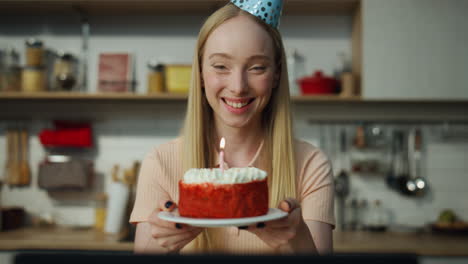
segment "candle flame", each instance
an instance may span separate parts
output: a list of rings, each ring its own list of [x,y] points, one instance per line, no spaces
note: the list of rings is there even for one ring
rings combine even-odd
[[[223,150],[224,150],[225,146],[225,139],[226,138],[222,137],[220,143],[220,149]]]

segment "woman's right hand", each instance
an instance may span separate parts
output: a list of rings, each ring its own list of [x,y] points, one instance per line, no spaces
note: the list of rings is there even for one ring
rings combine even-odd
[[[177,253],[185,246],[199,235],[203,230],[203,228],[195,227],[188,225],[165,221],[158,217],[158,213],[162,211],[166,211],[170,212],[174,210],[177,206],[174,202],[170,201],[165,201],[160,205],[160,209],[156,209],[151,215],[149,219],[149,223],[151,227],[151,235],[153,239],[152,243],[155,243],[165,250],[167,254],[168,253]]]

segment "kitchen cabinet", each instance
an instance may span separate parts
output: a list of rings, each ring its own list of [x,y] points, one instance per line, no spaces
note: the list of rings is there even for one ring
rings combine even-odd
[[[466,28],[468,24],[468,1],[462,0],[362,0],[362,4],[363,42],[363,86],[362,97],[367,98],[410,99],[439,99],[450,100],[468,99],[468,76],[465,72],[468,67],[468,34]]]

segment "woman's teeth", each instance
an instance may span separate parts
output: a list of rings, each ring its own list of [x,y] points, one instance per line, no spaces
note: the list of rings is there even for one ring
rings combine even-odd
[[[226,103],[230,106],[236,108],[241,108],[249,104],[249,102],[239,103],[233,102],[226,100]]]

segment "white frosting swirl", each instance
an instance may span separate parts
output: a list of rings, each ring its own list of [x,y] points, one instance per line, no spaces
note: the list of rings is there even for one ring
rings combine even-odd
[[[263,180],[267,177],[267,173],[264,171],[257,168],[251,167],[245,168],[232,168],[225,170],[223,175],[220,168],[212,169],[208,169],[204,168],[200,169],[190,169],[185,173],[183,181],[188,184],[208,183],[219,184],[231,184],[246,183],[258,180],[258,181]]]

